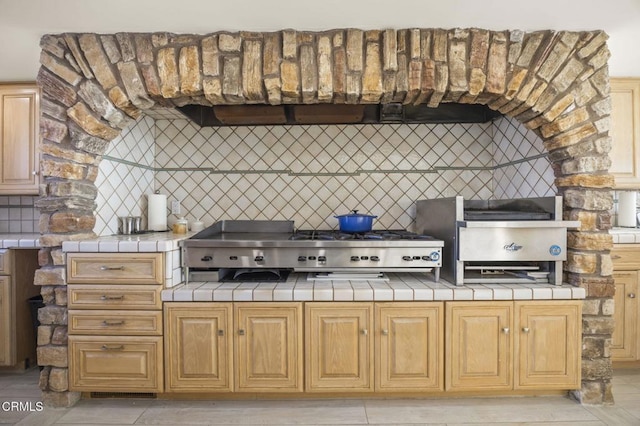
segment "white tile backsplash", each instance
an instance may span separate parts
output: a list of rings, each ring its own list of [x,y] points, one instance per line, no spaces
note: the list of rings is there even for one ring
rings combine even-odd
[[[503,118],[484,124],[424,124],[272,126],[201,128],[186,120],[155,115],[156,119],[144,116],[114,140],[100,165],[95,232],[101,236],[117,232],[117,215],[141,215],[146,226],[146,194],[158,190],[172,200],[181,200],[182,214],[190,220],[201,219],[208,225],[220,219],[293,219],[299,228],[337,228],[337,220],[332,216],[355,209],[376,215],[375,228],[412,228],[416,199],[456,196],[481,199],[555,195],[554,177],[539,136],[513,119]],[[3,213],[0,205],[0,228]]]

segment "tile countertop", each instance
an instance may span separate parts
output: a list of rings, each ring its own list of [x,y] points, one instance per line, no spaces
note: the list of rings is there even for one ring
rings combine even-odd
[[[0,248],[4,249],[13,248],[36,248],[40,247],[39,240],[41,234],[31,233],[9,233],[5,234],[0,234]]]
[[[175,234],[171,232],[152,232],[148,233],[131,235],[118,235],[102,236],[96,239],[91,240],[71,241],[64,241],[62,246],[63,252],[168,252],[180,249],[177,243],[195,234],[191,232],[186,234]]]
[[[614,244],[635,244],[640,243],[640,228],[620,228],[616,227],[609,231],[612,236]]]
[[[442,280],[436,284],[430,274],[412,273],[388,273],[389,281],[312,281],[307,280],[307,273],[295,273],[290,275],[286,282],[246,282],[230,283],[208,282],[191,282],[187,285],[183,284],[162,291],[162,301],[343,301],[414,301],[473,300],[527,300],[582,299],[586,297],[585,289],[566,285],[558,286],[546,284],[480,284],[456,286]]]

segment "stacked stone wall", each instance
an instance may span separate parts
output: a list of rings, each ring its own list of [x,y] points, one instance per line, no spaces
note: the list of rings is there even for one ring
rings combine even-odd
[[[611,144],[607,35],[600,31],[577,32],[561,31],[495,31],[472,29],[428,29],[376,30],[342,29],[323,32],[282,31],[267,33],[245,32],[221,32],[203,35],[165,33],[69,34],[47,35],[42,38],[38,82],[42,89],[42,183],[39,201],[42,250],[35,282],[41,286],[46,306],[39,312],[42,325],[38,333],[38,359],[43,368],[41,386],[46,404],[59,406],[74,404],[79,394],[68,391],[67,366],[67,302],[64,258],[59,248],[63,241],[93,238],[97,167],[110,141],[146,110],[195,104],[208,105],[266,104],[359,104],[382,103],[424,104],[434,107],[447,102],[483,104],[519,120],[543,138],[556,176],[556,185],[564,200],[564,217],[583,221],[579,230],[570,231],[565,275],[568,282],[587,289],[583,321],[583,385],[575,396],[585,403],[612,403],[610,349],[614,286],[609,252],[613,178],[609,173]]]

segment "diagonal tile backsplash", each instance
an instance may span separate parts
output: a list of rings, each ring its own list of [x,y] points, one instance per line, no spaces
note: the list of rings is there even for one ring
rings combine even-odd
[[[298,228],[337,228],[337,221],[333,216],[355,209],[377,215],[376,228],[413,228],[414,202],[419,199],[459,195],[469,198],[491,198],[554,195],[553,176],[539,138],[515,120],[504,118],[486,124],[408,124],[358,125],[266,126],[201,128],[185,119],[165,119],[161,114],[155,121],[148,117],[141,119],[112,144],[100,167],[99,189],[96,233],[103,235],[116,232],[116,215],[146,215],[146,195],[155,189],[182,203],[182,214],[190,220],[201,219],[208,225],[220,219],[294,219]],[[177,217],[170,215],[170,224]]]

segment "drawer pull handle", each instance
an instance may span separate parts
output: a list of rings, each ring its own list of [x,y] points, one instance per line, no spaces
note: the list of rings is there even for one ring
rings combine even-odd
[[[242,336],[245,335],[245,330],[243,329],[239,329],[238,332],[238,334]]]
[[[104,301],[118,300],[122,300],[124,299],[124,295],[110,296],[106,295],[102,295],[100,299]]]
[[[636,298],[636,294],[635,293],[631,293],[627,296],[632,299]]]
[[[118,321],[112,321],[104,320],[103,323],[104,326],[120,326],[124,325],[125,321],[122,320]]]
[[[531,330],[527,327],[523,327],[522,331],[525,333],[529,333],[530,331]]]
[[[218,336],[222,336],[220,337],[224,336],[224,330],[220,330],[222,329],[218,330]]]
[[[362,335],[367,336],[368,334],[368,330],[366,329],[362,329]]]
[[[124,345],[111,346],[107,345],[102,345],[101,349],[104,351],[117,351],[124,350]]]
[[[510,330],[508,327],[504,327],[502,330],[504,334],[509,334]]]
[[[100,267],[101,272],[102,271],[124,271],[126,267],[122,266],[108,266],[104,265]]]
[[[383,329],[382,331],[381,329],[381,334],[385,336],[386,336],[390,333],[389,332],[387,329]]]

